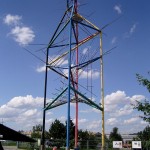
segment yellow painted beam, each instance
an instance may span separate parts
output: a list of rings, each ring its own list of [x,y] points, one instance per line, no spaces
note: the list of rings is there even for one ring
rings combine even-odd
[[[99,32],[97,32],[93,34],[87,38],[82,40],[83,41],[79,42],[79,44],[72,48],[71,51],[76,50],[76,48],[80,46],[85,43],[99,34]],[[48,63],[50,65],[51,65],[59,60],[65,56],[69,53],[67,50],[66,52],[59,56],[55,59]]]

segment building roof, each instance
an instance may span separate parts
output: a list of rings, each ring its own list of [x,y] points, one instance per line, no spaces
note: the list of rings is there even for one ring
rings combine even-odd
[[[15,141],[30,142],[37,142],[35,140],[31,138],[16,131],[3,125],[4,124],[0,124],[0,140],[10,140]]]

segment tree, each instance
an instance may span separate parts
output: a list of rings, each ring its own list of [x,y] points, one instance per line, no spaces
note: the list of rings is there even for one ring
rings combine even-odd
[[[86,148],[87,146],[87,141],[89,138],[89,134],[87,130],[85,131],[83,131],[82,129],[78,131],[78,135],[80,146],[80,148]]]
[[[136,110],[143,112],[143,116],[140,116],[143,120],[150,123],[150,105],[149,101],[145,100],[144,102],[139,102],[138,100],[136,105],[134,105],[134,109],[138,109]],[[136,74],[136,76],[140,84],[141,84],[145,87],[146,87],[149,92],[150,92],[150,81],[142,76],[138,74]]]
[[[70,135],[69,133],[70,137],[70,147],[74,147],[75,139],[74,141],[75,137],[75,126],[71,118],[70,119]],[[65,123],[65,127],[67,130],[67,120]],[[67,132],[65,132],[65,138],[67,136]],[[67,131],[66,129],[65,131]]]
[[[122,137],[118,132],[118,128],[116,127],[114,127],[112,132],[111,132],[109,137],[110,141],[122,141]]]
[[[84,140],[82,139],[87,140],[89,138],[89,134],[87,130],[85,131],[84,132],[81,128],[78,132],[78,136],[80,140]]]
[[[150,126],[147,126],[147,128],[146,126],[144,130],[137,133],[137,138],[134,140],[138,140],[142,141],[142,149],[145,150],[150,147]]]
[[[114,127],[112,131],[111,133],[110,131],[109,142],[110,140],[109,147],[112,148],[112,145],[113,141],[122,141],[122,137],[118,132],[118,128],[116,127]]]
[[[71,118],[70,121],[70,140],[73,140],[75,136],[75,126]],[[65,128],[67,128],[67,122],[66,120]]]
[[[35,126],[33,126],[31,136],[33,138],[41,138],[42,126],[43,125],[39,124]]]
[[[49,130],[50,138],[57,139],[64,139],[65,137],[65,131],[66,133],[65,125],[58,120],[56,119],[51,125]]]
[[[80,146],[82,150],[82,148],[85,149],[90,149],[88,148],[92,149],[96,149],[97,145],[100,140],[99,141],[99,137],[97,137],[97,134],[95,134],[91,133],[86,130],[87,131],[79,130],[78,134],[79,138]],[[101,134],[100,135],[101,137]]]

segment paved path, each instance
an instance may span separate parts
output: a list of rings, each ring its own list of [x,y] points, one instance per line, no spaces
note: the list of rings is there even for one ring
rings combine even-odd
[[[24,150],[22,149],[17,149],[17,147],[15,146],[3,146],[4,150]]]

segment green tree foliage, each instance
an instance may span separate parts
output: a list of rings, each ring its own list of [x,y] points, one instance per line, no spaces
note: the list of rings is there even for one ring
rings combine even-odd
[[[87,148],[92,149],[96,149],[96,147],[100,140],[99,141],[99,137],[96,136],[96,134],[91,133],[86,130],[87,131],[79,130],[78,133],[79,140],[80,144],[80,148],[85,148],[86,149]]]
[[[138,109],[136,110],[143,112],[143,115],[141,116],[140,117],[145,121],[150,123],[150,105],[149,101],[145,100],[144,102],[139,102],[138,100],[136,105],[134,105],[134,109]],[[150,81],[142,76],[138,74],[136,74],[136,76],[140,84],[141,84],[145,87],[146,87],[149,92],[150,92]]]
[[[142,131],[138,132],[137,137],[136,141],[137,140],[143,141],[142,142],[142,149],[144,150],[148,150],[146,149],[150,147],[150,126],[146,126],[148,127],[144,127],[146,128]]]
[[[75,135],[75,126],[73,122],[72,119],[70,119],[70,140],[73,140]],[[66,121],[65,128],[67,127],[67,121]],[[65,130],[65,131],[67,131]],[[65,133],[67,133],[65,132]]]
[[[74,147],[75,139],[75,126],[71,118],[70,121],[70,147],[74,148],[72,147]],[[65,127],[67,130],[67,120],[65,123]],[[66,139],[67,132],[65,132],[65,137]],[[65,131],[66,131],[66,130],[65,129]]]
[[[113,141],[122,141],[122,137],[121,134],[118,133],[118,128],[116,127],[114,127],[112,131],[111,133],[110,131],[109,142],[110,142],[109,147],[112,148],[112,145]]]
[[[80,130],[79,129],[78,134],[80,146],[80,148],[86,148],[87,146],[87,141],[89,138],[89,134],[87,130],[86,131]]]
[[[64,139],[65,138],[65,134],[66,130],[65,125],[58,120],[56,119],[51,125],[49,131],[50,138],[55,139]]]
[[[87,130],[86,131],[80,130],[78,132],[78,136],[80,140],[84,139],[85,140],[89,139],[89,134]]]
[[[42,126],[43,125],[39,124],[35,126],[33,126],[32,131],[31,137],[34,138],[41,138]]]
[[[112,131],[113,132],[110,132],[109,140],[112,141],[122,141],[122,137],[118,132],[118,128],[116,127],[114,127]]]

